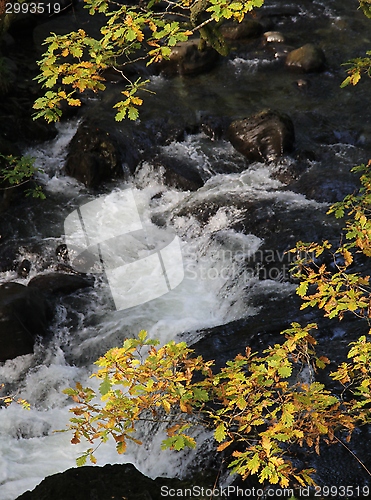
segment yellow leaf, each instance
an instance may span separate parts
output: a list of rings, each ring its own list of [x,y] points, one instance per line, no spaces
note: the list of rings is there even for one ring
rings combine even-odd
[[[270,455],[271,447],[271,442],[269,438],[263,434],[261,443],[262,447],[266,453],[267,457],[271,456]]]
[[[180,401],[179,404],[181,411],[186,413],[190,413],[191,411],[191,407],[183,402],[184,401]]]
[[[215,429],[214,436],[216,441],[220,443],[221,442],[226,438],[225,426],[223,422],[218,425],[219,426]]]
[[[69,98],[67,101],[70,106],[80,106],[81,104],[81,103],[80,99],[75,99]]]
[[[131,100],[132,104],[136,105],[140,105],[144,102],[143,101],[142,99],[137,97],[133,97]]]
[[[125,441],[124,441],[117,443],[116,449],[119,454],[121,454],[125,453],[126,449],[127,446]]]
[[[162,405],[166,412],[169,413],[171,409],[171,405],[170,404],[167,400],[163,400],[162,403]]]
[[[344,249],[343,254],[346,266],[349,266],[353,261],[353,257],[351,253],[346,249]]]

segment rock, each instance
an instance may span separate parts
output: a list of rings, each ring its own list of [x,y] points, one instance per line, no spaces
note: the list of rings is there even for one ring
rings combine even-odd
[[[210,70],[215,64],[218,58],[218,54],[214,49],[207,47],[202,50],[199,50],[200,39],[194,39],[183,42],[180,42],[172,49],[169,60],[163,60],[158,64],[158,68],[161,73],[166,76],[183,75],[195,75]]]
[[[218,371],[225,366],[226,362],[232,359],[239,353],[244,354],[246,346],[250,346],[254,352],[266,347],[270,344],[282,342],[283,338],[280,332],[289,327],[291,322],[298,321],[298,314],[300,303],[300,298],[293,293],[290,298],[280,299],[276,297],[261,297],[263,307],[262,311],[255,315],[230,322],[231,323],[201,330],[197,332],[197,336],[202,338],[192,345],[197,355],[201,355],[207,360],[215,360],[215,366]],[[275,315],[270,314],[269,310],[272,306],[274,304]],[[306,313],[301,313],[300,316],[304,317]]]
[[[312,72],[319,72],[324,69],[324,66],[326,61],[325,56],[322,50],[312,44],[307,44],[294,50],[287,55],[286,62],[286,66],[291,69],[300,71],[305,73]]]
[[[299,79],[295,82],[297,86],[300,90],[306,89],[310,86],[310,82],[308,80],[304,79]]]
[[[272,161],[276,160],[286,152],[290,152],[293,148],[295,137],[293,124],[290,118],[286,115],[270,110],[266,110],[245,119],[232,122],[228,130],[228,136],[231,143],[237,151],[244,155],[250,162],[259,161]]]
[[[218,140],[223,139],[229,126],[231,121],[224,117],[215,116],[204,113],[200,113],[199,130],[209,137],[212,140]]]
[[[262,26],[259,22],[252,19],[244,19],[241,23],[235,22],[230,22],[223,24],[221,28],[221,32],[225,39],[230,40],[238,40],[250,38],[254,38],[259,37],[263,30]]]
[[[194,483],[205,489],[212,489],[218,472],[212,471],[201,471],[193,482],[174,478],[161,478],[151,479],[142,474],[131,464],[117,464],[100,467],[86,466],[77,469],[73,468],[61,473],[46,477],[32,492],[28,491],[19,496],[17,500],[123,500],[162,500],[167,496],[174,497],[177,490],[182,492],[187,488],[191,488]],[[202,495],[200,499],[207,498]]]
[[[160,153],[151,161],[157,170],[163,171],[163,177],[164,183],[168,186],[187,191],[195,191],[204,185],[206,179],[202,175],[202,174],[196,165],[184,158],[178,158],[174,156],[163,153]]]
[[[16,271],[18,276],[24,278],[28,276],[31,269],[31,262],[27,259],[23,259],[17,266]]]
[[[290,185],[290,190],[303,194],[309,199],[313,199],[319,202],[333,203],[342,201],[347,194],[357,192],[360,188],[358,180],[355,176],[345,172],[341,172],[341,174],[332,169],[324,175],[318,167],[312,167],[299,178],[298,181]]]
[[[48,294],[67,294],[72,293],[79,289],[94,286],[94,277],[90,277],[72,274],[67,274],[55,272],[55,273],[42,274],[32,278],[28,284],[28,287],[37,289]]]
[[[43,336],[46,334],[48,323],[51,318],[50,311],[45,298],[38,290],[34,290],[17,283],[10,282],[0,285],[0,361],[5,361],[21,355],[29,354],[33,352],[34,343],[37,336]]]
[[[151,161],[154,155],[154,150],[160,146],[168,145],[174,142],[180,142],[184,141],[188,132],[191,132],[188,125],[177,112],[168,111],[164,115],[146,120],[141,118],[140,123],[136,123],[136,136],[135,138],[140,150],[143,150],[143,158],[146,160]]]
[[[275,31],[268,31],[264,33],[264,38],[266,43],[284,43],[285,41],[285,39],[281,32]]]
[[[87,187],[94,188],[98,188],[102,182],[117,178],[124,177],[133,172],[138,160],[138,156],[133,145],[129,139],[124,137],[119,141],[110,133],[98,126],[94,126],[84,122],[78,129],[69,146],[69,152],[65,167],[66,174],[71,176],[84,183]]]

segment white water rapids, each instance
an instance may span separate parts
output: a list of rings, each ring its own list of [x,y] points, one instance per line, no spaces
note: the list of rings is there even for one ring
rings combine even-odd
[[[34,354],[19,357],[0,364],[0,380],[9,390],[30,403],[32,409],[28,412],[16,404],[0,411],[0,500],[13,500],[23,492],[34,487],[46,476],[74,466],[76,457],[87,448],[86,443],[72,447],[69,433],[57,433],[53,431],[65,428],[69,418],[68,408],[72,402],[61,392],[65,387],[74,385],[77,380],[84,385],[94,385],[94,380],[88,378],[94,367],[92,362],[109,348],[122,343],[125,337],[136,335],[142,329],[148,330],[150,337],[159,339],[161,343],[177,338],[177,334],[191,332],[181,340],[196,341],[196,331],[256,313],[249,305],[249,294],[274,289],[279,293],[286,293],[293,285],[270,280],[261,281],[242,272],[241,261],[258,250],[263,240],[252,234],[242,235],[228,228],[239,216],[238,209],[220,208],[203,229],[194,216],[173,217],[172,228],[180,238],[184,263],[185,279],[175,290],[148,303],[122,311],[115,311],[106,281],[98,279],[93,289],[87,289],[58,301],[50,342],[36,344]],[[196,200],[207,200],[209,195],[229,193],[249,199],[279,199],[285,203],[305,206],[318,204],[290,191],[280,192],[275,191],[281,184],[270,177],[270,168],[261,165],[239,174],[217,175],[196,193],[182,192],[164,186],[159,173],[154,171],[150,163],[145,163],[131,183],[117,184],[113,192],[107,195],[113,197],[121,189],[132,188],[142,220],[150,226],[152,215],[169,213],[181,203],[186,205]],[[59,217],[62,228],[63,219],[70,211],[95,198],[83,186],[61,173],[66,147],[78,125],[74,123],[60,126],[59,134],[56,139],[30,152],[46,173],[39,175],[47,196],[56,198],[54,218]],[[98,464],[132,462],[144,473],[152,477],[183,475],[196,454],[188,452],[160,452],[161,432],[148,428],[144,446],[131,448],[123,457],[116,455],[114,446],[107,444],[100,447],[97,452]],[[35,230],[45,253],[52,253],[63,240],[63,234],[56,236],[50,229],[49,216],[41,209],[33,215]],[[38,254],[24,245],[19,252],[19,259],[28,258],[32,263],[32,271],[27,279],[20,278],[11,270],[0,275],[0,282],[14,281],[24,284],[37,273],[53,271]],[[173,143],[171,153],[195,158],[201,164],[207,164],[207,158],[199,146],[200,136],[193,136],[182,144]],[[199,441],[207,446],[208,433],[200,430]],[[160,192],[162,196],[157,198],[153,196]]]

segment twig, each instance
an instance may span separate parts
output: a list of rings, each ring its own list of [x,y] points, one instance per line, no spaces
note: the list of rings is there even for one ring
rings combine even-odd
[[[369,475],[371,476],[371,473],[361,460],[357,457],[351,449],[347,446],[336,436],[333,437],[348,450],[351,454],[358,462],[366,471],[368,474]]]

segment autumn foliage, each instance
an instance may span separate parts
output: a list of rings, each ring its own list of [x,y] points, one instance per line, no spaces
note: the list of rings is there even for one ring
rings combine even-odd
[[[261,483],[267,482],[285,487],[291,484],[311,485],[313,469],[296,469],[290,457],[291,449],[298,446],[320,453],[321,446],[350,439],[355,426],[371,423],[371,348],[368,326],[371,315],[369,277],[349,270],[358,252],[370,256],[371,224],[368,219],[371,193],[371,163],[354,169],[361,173],[362,188],[358,194],[347,196],[343,202],[334,204],[329,211],[338,217],[349,216],[345,228],[345,242],[334,250],[329,242],[306,244],[299,242],[295,250],[300,256],[296,263],[296,276],[301,280],[296,292],[304,299],[302,307],[320,307],[328,317],[342,319],[345,313],[354,314],[365,320],[365,335],[350,344],[347,361],[342,362],[330,376],[339,383],[338,393],[332,393],[316,380],[317,372],[326,368],[330,361],[327,357],[316,355],[316,323],[305,326],[294,323],[282,333],[285,339],[282,343],[270,346],[261,353],[252,352],[249,347],[216,373],[213,361],[206,361],[185,344],[172,341],[161,347],[143,331],[135,338],[125,340],[123,347],[111,349],[96,362],[98,369],[92,376],[100,379],[99,394],[90,388],[83,388],[80,384],[65,391],[78,405],[70,410],[74,414],[69,429],[73,431],[72,443],[78,443],[83,437],[93,445],[78,460],[78,464],[83,465],[88,457],[95,463],[94,451],[97,445],[111,437],[115,440],[118,453],[125,453],[128,441],[141,444],[137,434],[138,423],[142,421],[162,421],[168,431],[162,447],[176,450],[197,446],[191,428],[202,425],[213,430],[217,451],[227,454],[230,469],[245,478],[256,474]],[[330,253],[331,259],[321,259],[326,252]]]

